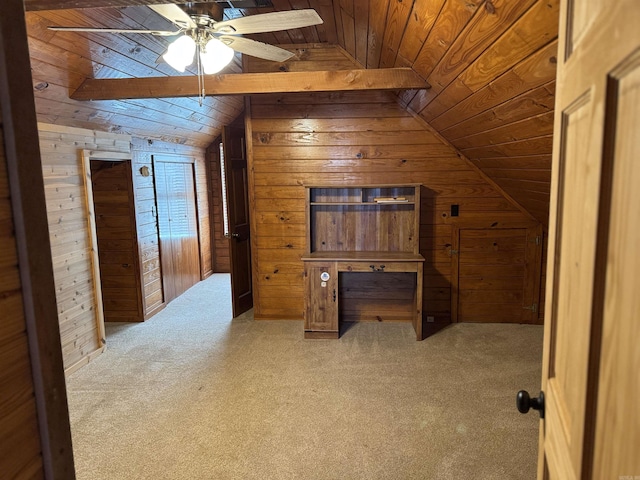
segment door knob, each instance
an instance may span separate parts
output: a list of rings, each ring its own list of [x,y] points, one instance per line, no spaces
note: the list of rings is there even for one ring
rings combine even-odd
[[[540,418],[544,419],[544,411],[545,407],[544,400],[544,393],[542,390],[537,398],[531,398],[529,392],[522,390],[517,393],[516,401],[516,405],[519,412],[525,414],[531,409],[538,410],[540,415]]]
[[[239,238],[240,236],[240,234],[236,233],[232,233],[231,236],[233,238]]]

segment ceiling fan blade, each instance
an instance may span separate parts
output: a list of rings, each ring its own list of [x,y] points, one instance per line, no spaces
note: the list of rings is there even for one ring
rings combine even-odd
[[[173,31],[151,30],[116,29],[106,28],[78,27],[68,27],[48,26],[47,28],[51,30],[58,31],[83,32],[106,33],[142,33],[160,36],[170,36],[180,34],[182,30]]]
[[[157,5],[149,5],[147,6],[182,29],[191,29],[197,27],[196,23],[192,20],[190,16],[176,4],[161,4]]]
[[[214,32],[225,34],[245,34],[260,33],[284,30],[322,24],[323,20],[314,9],[304,9],[300,10],[281,11],[236,18],[227,21],[215,22],[212,28]]]
[[[260,58],[278,62],[283,62],[294,56],[294,54],[288,51],[278,47],[246,38],[229,35],[219,35],[215,36],[221,41],[238,52]]]

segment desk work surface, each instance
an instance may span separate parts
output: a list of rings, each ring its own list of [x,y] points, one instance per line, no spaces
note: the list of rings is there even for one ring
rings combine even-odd
[[[300,257],[302,261],[351,261],[374,262],[386,261],[401,262],[424,262],[425,260],[422,255],[411,252],[368,251],[317,251]]]

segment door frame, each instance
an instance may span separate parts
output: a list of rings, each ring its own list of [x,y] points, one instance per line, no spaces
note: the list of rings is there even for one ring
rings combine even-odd
[[[99,336],[98,344],[102,346],[88,356],[89,361],[103,353],[106,348],[106,337],[102,291],[100,271],[97,232],[91,169],[90,164],[92,160],[117,162],[124,161],[132,162],[132,157],[130,153],[84,149],[81,151],[82,161],[82,175],[85,191],[85,198],[87,214],[87,220],[89,235],[89,243],[91,254],[90,258],[94,288],[94,299],[96,307],[96,324]],[[136,234],[136,247],[138,258],[140,254]],[[135,192],[135,187],[132,173],[132,188]],[[139,270],[140,282],[142,282],[142,272]],[[142,306],[144,312],[144,303]]]

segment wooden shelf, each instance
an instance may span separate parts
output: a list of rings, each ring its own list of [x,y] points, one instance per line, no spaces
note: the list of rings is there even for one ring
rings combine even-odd
[[[308,252],[336,251],[351,252],[365,251],[418,252],[420,193],[420,186],[412,184],[398,185],[330,186],[307,186],[307,240]]]

